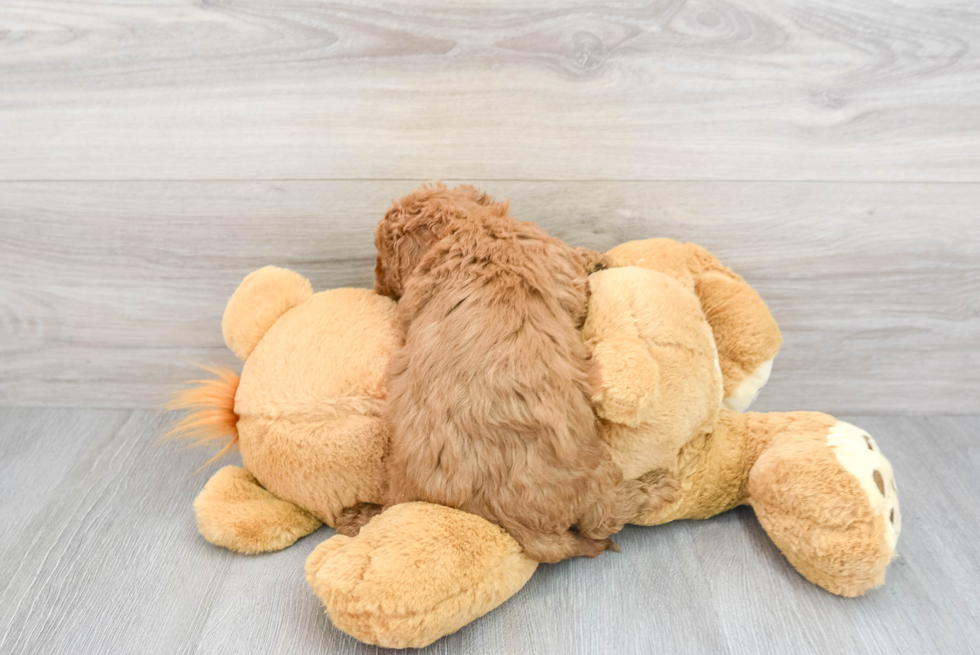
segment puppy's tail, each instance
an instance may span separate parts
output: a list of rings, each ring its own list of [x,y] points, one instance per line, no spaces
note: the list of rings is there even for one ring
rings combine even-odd
[[[223,439],[227,441],[215,456],[204,465],[205,467],[229,452],[237,445],[239,438],[237,424],[239,417],[234,411],[235,399],[240,379],[239,375],[228,368],[201,366],[215,377],[208,379],[194,380],[187,383],[194,386],[175,392],[172,400],[166,404],[165,410],[192,410],[187,415],[173,426],[164,436],[163,440],[188,439],[195,441],[192,445],[204,445]]]

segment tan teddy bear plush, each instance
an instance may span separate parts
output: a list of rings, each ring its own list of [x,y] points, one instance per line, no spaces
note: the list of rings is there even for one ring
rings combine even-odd
[[[604,373],[594,401],[609,446],[627,478],[640,480],[648,494],[658,496],[659,509],[634,518],[633,523],[652,526],[678,519],[705,519],[744,503],[752,506],[767,533],[804,577],[837,595],[855,596],[883,583],[902,523],[892,469],[869,433],[815,412],[742,413],[767,380],[782,338],[775,322],[756,291],[701,247],[662,239],[626,243],[608,252],[613,267],[590,276],[592,294],[583,336]],[[313,293],[309,282],[294,272],[268,267],[248,275],[229,302],[222,325],[226,343],[244,363],[240,378],[229,371],[182,393],[174,406],[195,409],[175,430],[208,438],[227,436],[241,448],[244,467],[222,467],[208,482],[194,503],[200,533],[212,543],[247,554],[281,549],[325,523],[342,531],[358,516],[385,502],[384,461],[388,435],[379,415],[385,399],[384,368],[395,346],[395,303],[368,290],[342,289]],[[422,647],[460,628],[517,593],[538,567],[502,528],[459,510],[423,503],[405,503],[376,516],[353,537],[339,533],[320,544],[307,559],[306,577],[336,626],[362,641],[388,647]]]

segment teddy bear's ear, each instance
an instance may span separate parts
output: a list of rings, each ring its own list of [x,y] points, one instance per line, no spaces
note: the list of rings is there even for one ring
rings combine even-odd
[[[268,266],[251,273],[245,278],[231,297],[225,310],[222,323],[223,336],[228,347],[244,362],[271,326],[290,309],[304,302],[312,296],[312,287],[307,279],[295,272],[272,266]]]

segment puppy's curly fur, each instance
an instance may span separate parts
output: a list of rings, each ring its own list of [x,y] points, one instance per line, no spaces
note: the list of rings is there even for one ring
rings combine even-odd
[[[602,255],[585,249],[573,249],[533,225],[508,216],[508,204],[497,202],[474,187],[462,186],[451,190],[440,184],[419,188],[393,204],[374,232],[378,253],[375,290],[397,300],[403,345],[389,364],[387,415],[394,428],[388,462],[391,505],[418,499],[458,508],[481,516],[505,528],[534,560],[553,562],[579,555],[595,556],[616,544],[605,538],[618,531],[643,503],[639,490],[627,485],[608,453],[589,399],[596,373],[577,329],[583,323],[588,303],[588,269],[602,266]]]

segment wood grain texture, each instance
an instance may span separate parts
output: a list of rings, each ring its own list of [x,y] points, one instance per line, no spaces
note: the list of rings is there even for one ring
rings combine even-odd
[[[16,0],[0,7],[0,179],[415,179],[419,177],[592,180],[596,179],[907,180],[980,181],[980,11],[975,3],[709,0],[695,1],[535,2],[319,2],[304,0],[231,0],[139,2]]]
[[[493,612],[421,652],[426,653],[590,654],[611,653],[874,653],[958,654],[980,652],[980,512],[974,502],[980,490],[980,460],[975,446],[980,417],[843,417],[869,430],[892,461],[901,494],[903,525],[898,557],[888,570],[886,586],[854,600],[825,593],[796,574],[745,507],[706,521],[681,521],[653,528],[630,527],[617,537],[623,553],[542,566],[522,591]],[[334,532],[326,527],[281,553],[245,557],[208,545],[196,532],[190,503],[213,469],[193,474],[209,454],[155,443],[170,418],[142,411],[0,409],[0,589],[0,651],[6,654],[211,653],[361,654],[387,652],[355,641],[333,628],[303,577],[303,564],[311,549]]]
[[[918,184],[635,182],[479,182],[492,194],[512,199],[515,216],[536,222],[571,243],[605,250],[631,238],[667,237],[702,243],[754,285],[771,307],[787,338],[771,381],[758,402],[757,409],[814,409],[828,412],[975,412],[980,384],[980,184]],[[372,285],[374,251],[372,229],[390,201],[416,182],[152,182],[0,183],[0,405],[19,405],[156,408],[182,381],[195,376],[194,362],[237,365],[221,339],[220,320],[227,299],[245,274],[268,263],[290,267],[311,278],[315,289]]]

